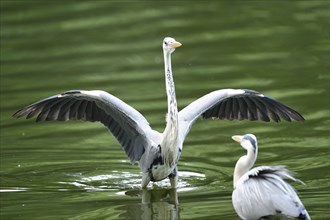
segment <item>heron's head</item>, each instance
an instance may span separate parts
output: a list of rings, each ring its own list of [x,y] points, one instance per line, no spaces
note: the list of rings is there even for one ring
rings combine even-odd
[[[173,53],[178,46],[179,48],[182,44],[174,39],[174,38],[169,37],[165,37],[163,41],[163,48],[164,52]]]
[[[251,134],[246,134],[244,135],[238,135],[232,136],[232,139],[237,142],[240,143],[241,146],[248,151],[251,150],[255,153],[256,153],[257,147],[257,139],[255,135]]]

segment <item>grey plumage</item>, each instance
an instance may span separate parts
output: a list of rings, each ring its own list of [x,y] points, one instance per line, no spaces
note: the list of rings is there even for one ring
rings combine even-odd
[[[298,121],[304,121],[303,117],[297,112],[284,104],[270,97],[261,94],[255,91],[251,90],[244,90],[245,92],[241,95],[233,96],[223,100],[219,100],[214,106],[203,113],[202,117],[206,119],[211,118],[219,119],[238,120],[244,120],[246,119],[251,121],[258,120],[268,122],[272,120],[278,123],[282,119],[289,121],[295,120]]]
[[[79,90],[72,90],[42,100],[28,106],[16,112],[13,116],[30,118],[35,117],[37,122],[46,121],[60,121],[75,120],[95,122],[100,122],[107,127],[118,141],[132,163],[138,162],[142,172],[142,187],[146,187],[150,180],[155,181],[159,181],[169,176],[172,187],[176,187],[177,179],[177,163],[180,157],[184,140],[194,122],[201,117],[206,119],[211,118],[235,120],[233,119],[244,120],[242,119],[268,121],[271,119],[277,122],[282,118],[288,121],[294,120],[303,121],[304,119],[300,114],[277,100],[271,98],[252,90],[232,89],[223,89],[212,92],[196,100],[178,112],[176,103],[175,90],[171,67],[171,55],[177,47],[182,45],[174,39],[168,37],[163,40],[163,48],[165,68],[166,89],[168,100],[168,106],[167,121],[165,130],[161,133],[152,129],[147,121],[142,114],[121,100],[106,92],[98,90],[89,91]]]
[[[105,125],[119,142],[132,163],[139,161],[144,151],[147,144],[145,133],[141,130],[137,129],[139,126],[136,120],[130,117],[113,103],[120,102],[121,101],[107,93],[101,91],[102,96],[97,98],[92,96],[88,96],[88,92],[73,90],[41,100],[18,111],[14,115],[14,117],[22,117],[31,118],[37,115],[36,122],[47,121],[62,121],[75,120],[95,122],[98,121]],[[145,124],[144,126],[151,130],[147,121],[145,120],[140,121]]]
[[[304,220],[310,220],[310,216],[301,201],[293,187],[284,180],[289,179],[301,183],[303,183],[294,177],[292,173],[283,166],[261,166],[250,169],[253,165],[257,157],[258,149],[257,141],[255,136],[251,134],[247,134],[243,136],[233,136],[233,139],[241,144],[241,146],[247,150],[247,155],[242,156],[236,163],[234,174],[234,188],[232,196],[232,202],[235,210],[240,217],[241,218],[251,220],[269,216],[282,216]]]

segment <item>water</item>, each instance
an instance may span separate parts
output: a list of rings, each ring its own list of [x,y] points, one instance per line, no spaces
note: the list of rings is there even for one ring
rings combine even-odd
[[[255,133],[259,140],[259,157],[256,165],[287,165],[306,185],[293,184],[313,219],[329,219],[329,19],[329,3],[325,1],[284,1],[222,2],[212,1],[139,3],[98,1],[70,2],[47,2],[1,1],[1,178],[0,183],[1,219],[238,219],[231,205],[232,179],[233,168],[238,158],[246,152],[229,138],[235,134]],[[184,45],[173,54],[173,67],[179,109],[197,98],[211,91],[222,88],[250,88],[264,93],[282,101],[300,112],[307,120],[302,123],[276,123],[221,121],[200,121],[194,125],[186,140],[179,164],[179,188],[171,191],[167,180],[149,186],[148,190],[140,190],[141,177],[138,166],[132,166],[114,138],[100,124],[77,122],[49,122],[37,124],[30,120],[14,119],[10,116],[20,108],[40,99],[71,89],[100,89],[110,92],[140,111],[156,130],[162,131],[165,125],[166,101],[161,43],[164,36],[173,36]]]

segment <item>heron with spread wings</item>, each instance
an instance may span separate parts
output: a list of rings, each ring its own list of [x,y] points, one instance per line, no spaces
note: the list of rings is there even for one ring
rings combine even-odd
[[[173,38],[167,36],[163,41],[163,49],[168,110],[166,118],[166,127],[162,133],[152,129],[144,116],[132,107],[113,95],[101,90],[86,91],[82,90],[73,90],[49,97],[28,106],[16,112],[13,116],[30,118],[36,116],[36,122],[56,120],[60,121],[75,120],[95,122],[100,122],[107,127],[118,141],[132,163],[138,162],[142,173],[142,188],[146,187],[150,181],[161,181],[169,176],[171,187],[176,188],[178,179],[177,164],[181,154],[184,141],[193,123],[200,117],[207,119],[211,118],[216,119],[242,120],[246,119],[250,120],[273,121],[278,122],[282,119],[289,121],[303,121],[304,119],[299,113],[282,103],[272,98],[252,90],[236,89],[223,89],[211,92],[191,103],[180,111],[178,110],[171,65],[171,54],[182,44]]]

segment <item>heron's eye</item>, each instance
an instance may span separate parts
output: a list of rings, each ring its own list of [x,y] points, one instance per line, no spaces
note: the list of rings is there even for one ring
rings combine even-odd
[[[168,44],[165,40],[164,43],[165,45],[169,45]]]

